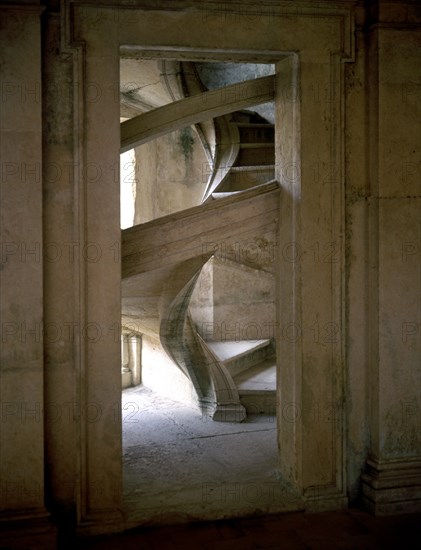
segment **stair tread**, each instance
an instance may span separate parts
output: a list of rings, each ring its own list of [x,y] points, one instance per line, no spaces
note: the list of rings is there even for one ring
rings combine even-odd
[[[274,142],[243,142],[245,143],[240,143],[240,148],[242,149],[263,148],[274,148]]]
[[[265,347],[271,343],[270,339],[264,339],[260,340],[254,340],[250,341],[246,340],[238,341],[226,341],[206,342],[206,344],[215,354],[221,361],[226,362],[232,361],[240,357],[251,353],[257,349]]]
[[[269,357],[260,362],[259,363],[240,373],[234,377],[239,393],[241,394],[253,392],[276,392],[276,361],[275,357]]]
[[[252,388],[247,389],[239,387],[237,387],[240,398],[252,396],[271,396],[276,397],[276,388],[268,388],[262,389],[254,387]]]
[[[264,165],[256,165],[236,166],[232,166],[230,170],[231,171],[249,171],[258,170],[263,171],[274,170],[276,165],[272,164],[266,164]]]
[[[236,122],[237,127],[252,128],[272,128],[276,127],[273,124],[269,123],[262,123],[244,122]]]
[[[267,185],[269,183],[276,180],[272,179],[261,183],[257,183],[257,184],[244,189],[239,189],[224,191],[223,189],[223,185],[221,191],[217,191],[213,192],[210,196],[214,199],[219,199],[226,198],[233,195],[238,195],[244,193],[250,189],[257,188],[261,186]]]
[[[235,190],[237,191],[220,192],[216,192],[212,193],[211,197],[214,199],[218,199],[227,197],[232,195],[237,194],[243,192],[240,190]]]

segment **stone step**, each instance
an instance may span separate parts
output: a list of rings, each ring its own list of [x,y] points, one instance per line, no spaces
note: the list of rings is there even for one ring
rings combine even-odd
[[[240,149],[263,149],[261,148],[269,149],[274,148],[274,144],[273,141],[267,140],[269,141],[259,142],[245,142],[240,143]]]
[[[254,187],[272,180],[274,179],[275,167],[273,163],[268,165],[259,165],[237,166],[232,167],[228,175],[221,186],[218,191],[225,192],[238,191]]]
[[[251,390],[249,391],[245,391],[239,392],[240,403],[245,409],[247,414],[259,414],[276,415],[276,391],[269,390],[267,391]]]
[[[238,127],[243,127],[248,128],[252,127],[261,128],[274,128],[274,125],[268,122],[263,123],[251,122],[238,122],[236,123]]]
[[[212,193],[211,197],[216,200],[219,199],[221,199],[243,192],[240,190],[237,191],[218,192],[216,192]]]
[[[234,376],[237,387],[240,392],[257,391],[276,391],[276,358],[274,353]]]
[[[266,165],[273,165],[275,161],[274,143],[240,143],[240,150],[234,166]]]
[[[274,143],[274,126],[269,124],[243,124],[237,124],[239,130],[241,143],[254,143],[252,142],[261,143]]]
[[[243,109],[230,114],[233,122],[237,124],[253,124],[251,125],[258,124],[268,124],[268,121],[256,112],[251,110]]]
[[[234,378],[239,374],[274,354],[274,345],[272,339],[261,339],[263,340],[243,341],[230,341],[206,342],[215,354],[224,364]]]
[[[240,398],[240,402],[244,407],[248,414],[265,414],[276,415],[276,358],[272,355],[234,377],[234,380],[237,386]]]

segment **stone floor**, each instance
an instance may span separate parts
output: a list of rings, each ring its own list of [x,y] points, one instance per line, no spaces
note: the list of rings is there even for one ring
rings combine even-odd
[[[157,395],[144,387],[123,391],[124,503],[128,528],[143,523],[151,524],[174,523],[193,520],[206,520],[257,513],[273,513],[297,508],[294,495],[288,496],[287,488],[283,487],[279,480],[275,417],[268,415],[251,415],[242,423],[213,422],[210,418],[201,416],[199,410]]]
[[[116,535],[97,537],[77,541],[77,548],[88,549],[216,549],[252,549],[257,548],[330,550],[398,549],[421,548],[420,532],[421,516],[405,515],[386,518],[375,518],[359,510],[352,509],[339,512],[316,514],[297,512],[297,500],[281,482],[277,466],[276,421],[273,416],[255,415],[240,423],[218,423],[200,415],[199,411],[189,406],[158,396],[146,388],[138,387],[123,391],[124,507],[126,518],[126,532]],[[281,508],[276,504],[279,500],[288,503]]]
[[[316,514],[293,513],[259,517],[207,522],[157,528],[143,528],[117,535],[98,537],[77,542],[77,548],[83,550],[111,550],[115,548],[127,550],[215,550],[246,550],[251,549],[298,550],[408,550],[421,548],[421,514],[376,518],[358,510],[350,509],[345,511]]]

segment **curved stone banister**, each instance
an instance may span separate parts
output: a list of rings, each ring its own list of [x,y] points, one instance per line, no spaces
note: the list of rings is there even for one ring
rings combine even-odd
[[[219,421],[242,421],[246,416],[235,382],[224,364],[200,336],[189,314],[190,299],[203,265],[213,256],[231,261],[240,252],[252,248],[261,252],[252,257],[242,254],[235,260],[255,269],[272,272],[275,266],[273,259],[279,211],[279,185],[269,176],[264,184],[259,177],[259,185],[247,182],[242,190],[236,180],[234,186],[229,177],[233,165],[250,174],[256,170],[253,155],[260,160],[259,151],[273,144],[273,126],[253,112],[237,110],[273,99],[274,91],[274,76],[241,82],[218,90],[207,91],[197,73],[194,63],[167,61],[160,61],[161,80],[173,102],[128,120],[121,125],[121,151],[125,150],[171,131],[193,123],[205,150],[211,169],[201,205],[127,229],[122,232],[122,302],[123,323],[130,323],[132,330],[158,337],[164,350],[193,385],[202,412]],[[269,169],[274,155],[272,150],[269,162],[263,158]]]
[[[162,106],[132,118],[121,123],[121,142],[120,153],[125,152],[132,148],[172,131],[207,120],[258,104],[274,100],[274,76],[267,76],[194,95]]]
[[[217,421],[236,422],[240,422],[246,418],[246,411],[241,403],[237,387],[231,375],[223,363],[212,351],[206,344],[206,343],[200,336],[197,331],[194,331],[194,335],[198,343],[204,358],[206,358],[206,364],[209,372],[213,387],[213,391],[215,398],[215,402],[210,412],[213,420]]]
[[[169,281],[163,293],[163,299],[160,305],[161,312],[160,337],[161,344],[167,353],[184,374],[188,376],[194,386],[202,413],[211,416],[213,420],[226,421],[242,421],[246,415],[244,407],[240,404],[238,391],[231,376],[225,367],[206,345],[198,334],[188,313],[190,298],[200,271],[197,272],[176,295],[169,299],[168,294],[173,295],[174,285]],[[178,268],[184,272],[184,265]]]
[[[278,199],[281,187],[274,181],[218,200],[206,203],[126,229],[122,231],[122,280],[159,269],[165,270],[191,258],[207,258],[215,252],[229,254],[230,247],[245,247],[255,242],[257,246],[276,242],[276,226],[279,216]],[[244,262],[251,267],[273,271],[273,262],[261,254]],[[240,218],[243,223],[237,223]]]
[[[199,122],[193,125],[207,157],[209,165],[209,175],[202,201],[208,199],[213,191],[219,187],[237,158],[240,148],[240,135],[237,125],[232,123],[230,114]],[[193,96],[209,91],[202,82],[196,68],[196,64],[192,62],[181,62],[162,60],[160,65],[163,81],[169,93],[174,101]]]
[[[211,195],[221,184],[226,177],[237,158],[240,148],[240,137],[238,129],[236,125],[232,123],[229,116],[223,116],[214,119],[215,129],[217,136],[217,143],[215,153],[215,159],[212,172],[207,184],[202,200],[202,202],[206,201]]]
[[[219,421],[241,421],[245,416],[245,412],[239,401],[238,392],[229,372],[201,338],[195,328],[188,314],[188,307],[197,277],[203,265],[214,255],[222,258],[238,248],[245,249],[252,243],[256,246],[276,245],[276,230],[278,223],[280,187],[275,181],[255,188],[136,226],[122,231],[122,306],[123,322],[130,323],[131,330],[146,333],[159,338],[164,348],[183,373],[191,380],[203,411]],[[249,263],[251,267],[273,272],[273,258],[264,254],[263,250]]]
[[[163,84],[173,101],[177,101],[184,98],[205,92],[206,88],[202,83],[197,73],[195,64],[191,62],[181,62],[173,60],[160,60],[159,65]],[[208,161],[209,165],[213,168],[214,163],[215,135],[214,119],[200,122],[192,125],[198,137]]]

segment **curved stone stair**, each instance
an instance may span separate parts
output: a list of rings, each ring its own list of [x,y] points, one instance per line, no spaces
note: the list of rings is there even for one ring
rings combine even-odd
[[[210,257],[223,254],[239,245],[245,247],[251,242],[260,243],[275,242],[278,222],[280,187],[275,181],[261,186],[145,223],[122,231],[122,323],[137,332],[158,336],[164,348],[180,369],[191,381],[196,391],[201,408],[215,420],[226,421],[241,421],[245,416],[245,410],[241,404],[237,388],[229,371],[201,338],[192,325],[188,312],[190,297],[200,270]],[[247,263],[253,268],[273,273],[274,266],[268,254],[259,254]]]
[[[276,415],[276,357],[273,353],[272,355],[234,377],[234,381],[238,391],[241,405],[243,405],[248,414],[259,414]]]
[[[233,378],[239,376],[240,374],[266,359],[274,355],[274,347],[272,339],[263,339],[259,340],[222,341],[214,341],[206,343],[224,364]]]
[[[231,133],[239,141],[232,148],[230,163],[229,167],[220,182],[212,191],[214,197],[216,193],[236,192],[262,184],[274,178],[275,166],[274,139],[274,125],[269,123],[256,113],[248,111],[237,111],[231,115],[229,122],[231,129]]]
[[[219,421],[240,421],[245,418],[247,408],[254,413],[259,395],[246,385],[264,376],[262,369],[268,370],[267,361],[273,362],[273,344],[269,341],[223,361],[215,351],[214,346],[201,338],[189,314],[190,299],[202,266],[213,256],[217,257],[228,253],[239,245],[277,243],[280,186],[274,180],[274,127],[256,113],[244,109],[195,126],[212,167],[202,204],[122,231],[122,323],[133,331],[158,337],[164,349],[178,367],[192,382],[202,411]],[[163,77],[170,93],[176,99],[204,91],[191,63],[167,64]],[[268,255],[262,254],[256,259],[243,259],[244,264],[254,269],[273,273],[274,263]]]

